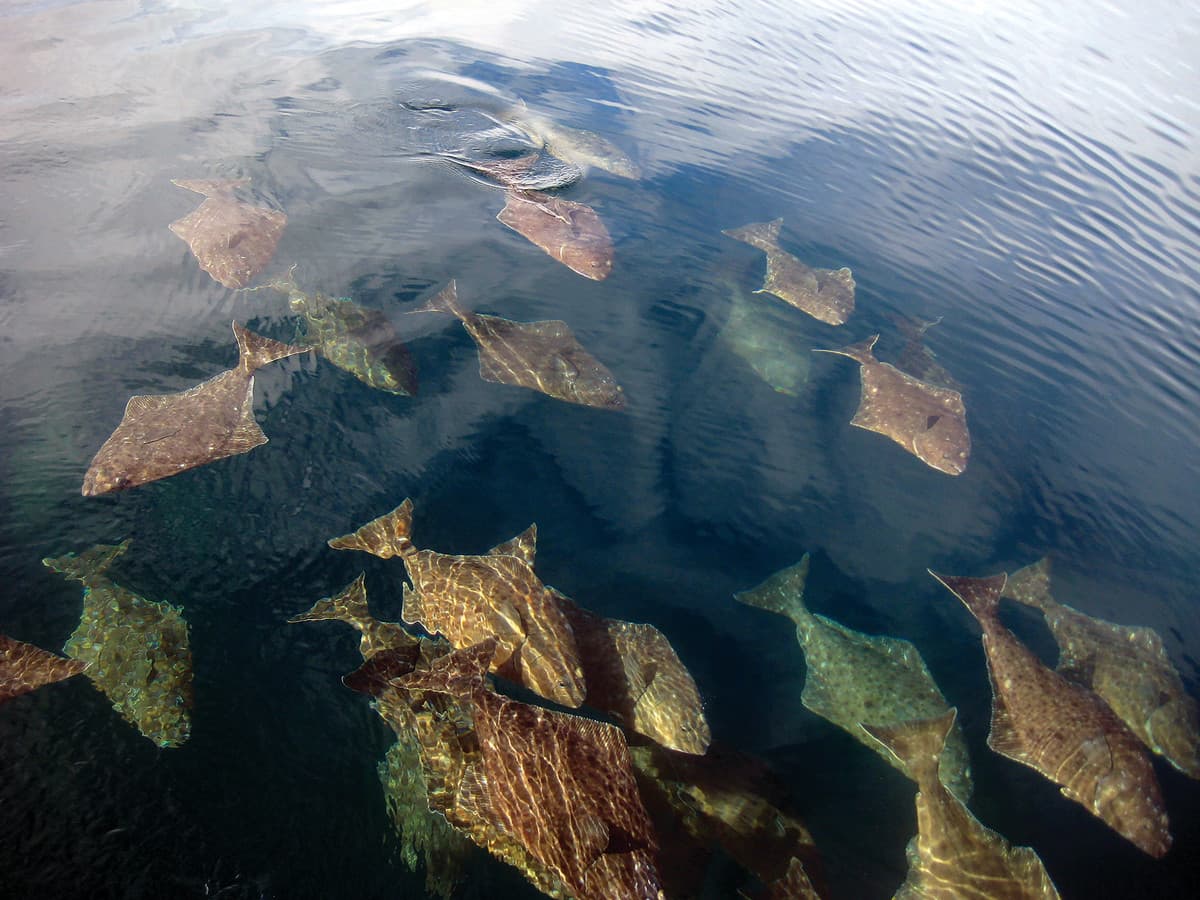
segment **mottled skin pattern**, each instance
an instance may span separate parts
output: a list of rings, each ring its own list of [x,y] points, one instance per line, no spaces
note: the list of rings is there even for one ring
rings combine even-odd
[[[42,560],[47,567],[84,584],[83,609],[80,622],[63,649],[67,655],[87,664],[86,676],[104,692],[117,712],[159,747],[180,747],[190,736],[190,710],[193,704],[192,663],[187,622],[183,619],[181,609],[165,602],[151,601],[109,580],[104,573],[110,563],[128,547],[127,542],[117,546],[99,545],[79,556],[73,554]]]
[[[229,181],[172,180],[176,186],[205,195],[205,199],[195,211],[169,225],[170,230],[187,243],[202,269],[223,286],[233,289],[242,288],[267,265],[274,253],[287,220],[285,213],[248,204],[235,198],[234,191],[249,184],[249,179]]]
[[[253,371],[275,360],[306,352],[309,348],[288,345],[262,337],[233,322],[233,329],[239,348],[239,365],[183,392],[158,395],[137,395],[129,399],[121,423],[92,459],[82,485],[83,496],[95,496],[144,484],[226,457],[247,452],[268,441],[253,416]]]
[[[1057,670],[1066,677],[1089,688],[1098,694],[1145,744],[1191,778],[1200,778],[1200,709],[1195,699],[1188,695],[1179,674],[1169,658],[1160,635],[1152,628],[1124,626],[1094,618],[1053,600],[1050,588],[1050,562],[1045,558],[1010,575],[1003,595],[1041,610],[1060,650]]]
[[[359,549],[384,558],[401,555],[413,587],[405,586],[403,618],[407,624],[419,624],[432,634],[443,634],[455,647],[464,648],[491,637],[497,640],[493,670],[563,705],[577,707],[585,697],[584,677],[573,632],[564,614],[548,595],[541,582],[522,558],[509,555],[461,556],[416,549],[411,542],[412,503],[408,499],[396,509],[360,528],[357,532],[329,541],[333,549]]]
[[[582,405],[615,410],[623,409],[626,403],[624,392],[609,370],[582,347],[564,322],[556,320],[521,323],[497,317],[466,312],[457,305],[456,283],[452,281],[447,287],[416,312],[448,312],[458,317],[478,347],[481,377],[485,380],[528,388],[555,398]]]
[[[84,671],[90,663],[83,660],[64,658],[27,643],[0,634],[0,703],[48,684],[67,679]]]
[[[766,252],[767,270],[763,287],[755,293],[770,293],[820,321],[833,325],[843,325],[855,308],[855,284],[850,268],[833,270],[809,267],[794,256],[781,249],[778,242],[783,219],[764,223],[753,223],[739,228],[723,230],[722,234],[751,245]]]
[[[331,620],[343,621],[360,632],[360,652],[365,660],[382,651],[415,647],[419,643],[418,639],[407,632],[400,624],[378,620],[369,614],[365,584],[365,574],[361,574],[336,596],[319,599],[308,612],[289,619],[289,623],[309,622]]]
[[[939,764],[945,739],[953,726],[956,713],[953,709],[937,718],[913,720],[892,727],[864,725],[864,729],[895,759],[895,763],[920,787],[916,797],[918,834],[908,846],[909,873],[895,897],[904,900],[1056,900],[1059,895],[1036,852],[1026,847],[1012,847],[1004,838],[982,825],[956,796],[946,789],[939,777]]]
[[[999,600],[1007,579],[1003,574],[986,578],[952,577],[930,573],[964,603],[980,624],[993,694],[992,722],[988,742],[992,750],[1035,769],[1059,785],[1065,796],[1078,802],[1149,855],[1160,858],[1169,850],[1172,840],[1157,778],[1140,741],[1096,694],[1048,669],[1001,623],[998,613]]]
[[[795,623],[797,639],[803,650],[807,668],[805,685],[800,699],[805,707],[843,729],[895,766],[895,759],[863,731],[862,723],[885,726],[944,714],[949,707],[914,645],[901,639],[863,634],[808,610],[804,603],[804,590],[808,567],[808,555],[798,563],[771,576],[757,588],[734,595],[737,601],[786,616]],[[942,767],[942,778],[950,789],[964,801],[969,800],[973,788],[965,739],[958,728],[951,730]]]
[[[496,218],[576,273],[593,280],[603,280],[611,273],[614,253],[611,237],[597,213],[589,206],[539,192],[510,190],[505,193],[506,204]]]
[[[435,660],[428,669],[416,671],[394,682],[401,691],[444,694],[457,700],[466,714],[460,726],[468,721],[479,748],[477,759],[467,759],[456,774],[458,783],[442,785],[458,797],[457,812],[468,817],[486,815],[502,834],[515,837],[542,869],[554,875],[576,900],[658,900],[660,887],[654,856],[658,844],[634,780],[629,752],[621,732],[613,726],[516,702],[491,691],[483,683],[495,642],[486,641]]]
[[[861,364],[861,390],[860,405],[850,424],[887,436],[932,468],[950,475],[958,475],[965,471],[971,450],[971,445],[962,398],[958,392],[928,384],[875,359],[871,351],[880,335],[875,335],[865,341],[837,350],[817,350],[849,357]]]

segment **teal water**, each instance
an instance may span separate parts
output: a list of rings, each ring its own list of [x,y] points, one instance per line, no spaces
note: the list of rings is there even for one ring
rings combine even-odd
[[[0,706],[0,894],[7,897],[422,897],[424,879],[399,863],[374,768],[391,740],[385,725],[338,680],[360,661],[349,628],[285,623],[365,570],[378,616],[400,618],[399,565],[329,550],[324,542],[413,497],[419,546],[477,553],[537,522],[540,577],[601,614],[657,625],[698,681],[716,740],[769,760],[823,853],[831,898],[890,897],[905,875],[904,845],[915,830],[911,785],[855,741],[799,706],[805,667],[790,628],[730,598],[812,551],[812,607],[855,628],[913,640],[963,723],[976,776],[975,814],[1014,843],[1034,846],[1064,897],[1190,897],[1200,881],[1200,786],[1156,760],[1176,843],[1165,860],[1146,858],[1038,776],[987,749],[989,690],[976,624],[924,569],[984,576],[1053,555],[1064,601],[1097,617],[1157,628],[1192,694],[1200,694],[1198,403],[1200,212],[1200,104],[1193,58],[1200,18],[1183,5],[1016,4],[997,12],[961,2],[635,3],[260,4],[237,14],[216,3],[9,4],[0,14],[5,73],[0,102],[0,632],[58,651],[79,619],[80,590],[41,566],[42,557],[132,538],[117,579],[144,595],[181,605],[191,625],[196,700],[190,741],[161,751],[130,728],[82,678]],[[284,297],[230,292],[210,279],[166,226],[197,205],[171,178],[244,177],[290,219],[267,276],[294,264],[301,284],[384,311],[411,347],[422,385],[413,399],[376,392],[325,362],[294,358],[258,373],[256,413],[271,442],[249,453],[107,498],[80,497],[82,474],[133,394],[182,390],[235,363],[231,319],[284,339],[293,329]],[[842,346],[880,331],[898,347],[891,314],[941,320],[926,342],[963,389],[974,449],[966,474],[954,479],[928,468],[883,437],[850,427],[859,381],[849,360],[818,354],[797,397],[772,391],[731,348],[725,332],[735,286],[758,287],[763,254],[720,235],[721,229],[784,216],[783,246],[812,265],[853,268],[859,308],[844,327],[825,326],[777,303],[771,315],[794,332],[798,351]],[[582,279],[494,220],[503,195],[424,153],[463,141],[464,120],[413,111],[407,101],[484,106],[518,97],[552,120],[601,133],[636,159],[644,177],[631,182],[594,169],[562,195],[595,208],[615,239],[614,270],[602,283]],[[480,379],[470,338],[447,318],[404,314],[452,277],[467,307],[526,321],[560,317],[625,386],[625,412],[591,410]],[[463,897],[537,896],[515,873],[479,854]],[[1012,609],[1008,621],[1050,663],[1054,644],[1035,618]],[[731,896],[729,868],[714,856],[705,897]]]

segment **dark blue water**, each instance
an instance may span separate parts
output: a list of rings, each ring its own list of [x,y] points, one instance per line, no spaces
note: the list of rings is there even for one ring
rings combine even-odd
[[[1183,4],[1011,4],[1002,12],[956,3],[750,3],[263,4],[233,15],[220,4],[26,3],[0,11],[4,73],[0,109],[0,632],[57,651],[79,620],[80,590],[41,566],[42,557],[131,538],[113,578],[147,596],[181,605],[191,625],[196,701],[190,742],[162,751],[136,733],[83,678],[46,688],[0,707],[0,895],[15,897],[423,897],[423,875],[401,865],[375,771],[391,733],[338,678],[358,665],[357,637],[341,625],[285,622],[365,569],[375,614],[400,618],[400,565],[328,550],[324,542],[413,497],[419,546],[477,553],[537,522],[539,575],[601,614],[658,625],[696,677],[717,740],[768,759],[823,852],[831,897],[890,897],[905,876],[904,846],[915,829],[911,784],[852,739],[799,706],[805,665],[790,628],[730,598],[812,551],[811,605],[854,628],[915,641],[965,728],[976,779],[975,814],[1014,843],[1034,846],[1065,897],[1192,897],[1200,883],[1200,785],[1156,761],[1176,841],[1164,861],[1144,856],[1038,776],[986,748],[990,695],[976,624],[924,569],[984,576],[1053,555],[1059,599],[1096,616],[1157,628],[1191,692],[1200,693],[1199,519],[1200,97],[1193,58],[1200,18]],[[283,297],[230,292],[211,280],[166,226],[197,205],[171,178],[245,177],[290,219],[269,274],[295,264],[302,285],[386,311],[418,360],[422,390],[411,400],[374,391],[327,363],[295,358],[258,373],[256,415],[271,442],[249,453],[108,498],[80,497],[82,474],[133,394],[182,390],[235,363],[230,319],[285,339],[293,333]],[[883,330],[879,354],[899,352],[891,314],[941,319],[927,343],[964,390],[974,454],[961,478],[936,473],[882,437],[851,427],[859,380],[849,360],[816,354],[806,388],[794,398],[766,386],[724,340],[733,286],[758,287],[763,255],[720,235],[722,228],[784,216],[783,246],[812,265],[853,268],[859,309],[840,329],[785,314],[800,349],[839,347]],[[595,207],[615,239],[616,264],[603,283],[580,278],[495,221],[502,194],[420,152],[456,139],[396,102],[437,98],[457,105],[520,98],[551,119],[606,135],[642,165],[637,182],[593,170],[563,196]],[[403,314],[452,277],[468,307],[525,321],[561,317],[624,384],[630,408],[614,415],[480,380],[472,341],[447,319]],[[463,897],[536,896],[516,874],[479,853]],[[1053,643],[1037,619],[1012,610],[1010,624],[1053,664]],[[730,896],[723,868],[715,861],[707,897]]]

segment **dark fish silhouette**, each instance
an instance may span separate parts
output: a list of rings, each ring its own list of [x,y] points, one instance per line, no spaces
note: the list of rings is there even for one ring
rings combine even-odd
[[[0,634],[0,703],[48,684],[67,679],[84,671],[90,665],[86,660],[64,658],[27,643]]]
[[[268,440],[253,417],[253,371],[275,360],[305,352],[310,348],[291,346],[258,335],[233,322],[233,329],[239,350],[239,365],[183,392],[158,395],[137,395],[129,399],[122,421],[93,458],[83,481],[82,495],[95,496],[144,484],[226,457],[248,452]]]
[[[988,745],[998,753],[1033,768],[1060,785],[1063,795],[1076,801],[1148,854],[1158,858],[1168,853],[1172,840],[1157,778],[1140,741],[1096,694],[1067,680],[1041,663],[1000,621],[997,607],[1007,579],[1004,573],[987,578],[950,577],[929,572],[963,602],[981,626],[994,702]]]
[[[625,404],[624,392],[609,370],[582,347],[564,321],[552,320],[524,323],[465,311],[457,305],[456,282],[452,282],[416,312],[445,312],[457,316],[478,346],[480,374],[484,380],[528,388],[568,402],[608,409],[623,409]]]
[[[950,475],[958,475],[965,471],[971,450],[971,444],[962,397],[957,391],[928,384],[875,359],[871,351],[880,335],[875,335],[865,341],[839,349],[818,351],[846,356],[861,364],[861,394],[859,407],[850,424],[889,437],[932,468]]]
[[[578,900],[660,900],[661,887],[654,859],[658,840],[639,796],[626,743],[620,731],[612,725],[520,703],[489,690],[484,679],[497,643],[491,639],[434,660],[430,665],[392,682],[396,693],[407,693],[414,702],[418,718],[429,694],[434,696],[438,718],[455,722],[453,731],[419,727],[427,784],[438,786],[430,792],[430,805],[486,849],[518,867],[537,887],[554,896],[568,894]]]
[[[1003,837],[982,825],[939,778],[939,765],[945,741],[954,724],[956,710],[952,709],[936,718],[909,721],[892,726],[862,724],[864,729],[894,758],[897,766],[919,785],[916,799],[918,834],[907,846],[909,868],[907,879],[894,897],[909,900],[958,900],[971,897],[992,900],[1056,900],[1060,896],[1036,853],[1028,847],[1012,847]]]
[[[613,263],[613,246],[611,237],[597,213],[589,206],[539,192],[510,190],[505,193],[506,204],[497,217],[503,224],[516,231],[549,255],[580,275],[595,280],[603,280],[610,273]]]
[[[233,191],[249,184],[249,179],[231,181],[207,180],[172,180],[176,186],[205,195],[205,199],[195,211],[169,225],[170,230],[186,242],[203,270],[219,283],[229,288],[242,288],[267,265],[273,255],[287,220],[285,213],[249,204],[237,199]]]
[[[888,317],[896,326],[905,343],[895,364],[897,369],[918,379],[926,384],[961,392],[961,386],[937,360],[936,355],[924,345],[924,337],[928,330],[942,322],[941,317],[928,321],[921,320],[897,313],[889,313]]]
[[[719,335],[733,353],[745,361],[758,376],[778,392],[797,397],[808,383],[812,357],[809,348],[800,343],[801,337],[794,329],[795,324],[783,321],[786,311],[775,309],[746,296],[741,288],[730,284],[731,306],[728,318]]]
[[[369,613],[365,583],[365,574],[360,574],[354,581],[335,596],[320,599],[305,613],[288,619],[289,623],[310,622],[332,620],[345,622],[360,632],[360,651],[365,661],[382,651],[395,650],[409,655],[419,650],[419,640],[407,632],[400,624],[376,619]]]
[[[799,563],[780,571],[755,588],[734,595],[739,602],[788,617],[795,623],[797,639],[804,651],[806,674],[801,701],[806,708],[836,725],[895,765],[895,759],[864,732],[862,723],[891,726],[910,720],[940,715],[950,708],[914,645],[899,638],[863,634],[809,610],[803,599],[810,558],[806,554]],[[942,763],[942,776],[949,788],[964,801],[971,797],[972,781],[966,744],[959,728],[953,728]]]
[[[289,296],[289,307],[301,316],[302,330],[297,343],[313,347],[330,362],[372,387],[401,396],[415,396],[418,387],[416,366],[408,349],[400,339],[387,316],[377,310],[365,308],[346,298],[332,298],[320,293],[308,294],[302,291],[289,273],[287,278],[264,285]]]
[[[1188,695],[1179,674],[1169,658],[1160,635],[1151,628],[1118,625],[1092,617],[1054,600],[1050,588],[1050,562],[1045,558],[1010,575],[1003,595],[1041,610],[1060,650],[1057,670],[1067,678],[1086,686],[1099,695],[1145,745],[1191,777],[1200,779],[1200,709],[1195,699]]]
[[[81,554],[42,559],[45,566],[85,585],[80,623],[65,644],[64,653],[87,664],[85,675],[103,691],[116,711],[146,737],[161,747],[180,747],[190,736],[190,711],[193,704],[192,667],[188,626],[179,607],[145,598],[111,581],[105,573],[113,561],[128,549],[129,540],[119,545],[98,545]]]
[[[393,511],[370,522],[353,533],[328,541],[331,548],[361,550],[386,559],[400,555],[413,586],[404,585],[403,621],[444,637],[454,646],[462,649],[493,637],[498,645],[492,661],[495,671],[564,706],[579,707],[586,692],[576,641],[568,620],[525,560],[518,556],[495,554],[480,556],[451,555],[416,549],[410,541],[413,507],[408,499]]]
[[[723,234],[764,251],[767,257],[767,271],[763,287],[754,293],[770,293],[822,322],[833,325],[842,325],[853,312],[855,283],[850,269],[845,267],[835,270],[809,267],[780,247],[779,236],[783,218],[768,222],[748,224],[739,228],[723,230]]]

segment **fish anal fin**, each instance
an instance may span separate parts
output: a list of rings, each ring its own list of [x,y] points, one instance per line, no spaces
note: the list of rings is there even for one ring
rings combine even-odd
[[[1026,754],[1026,745],[1012,718],[1001,695],[997,693],[993,682],[993,700],[989,734],[986,742],[992,750],[1011,759],[1024,761]]]

